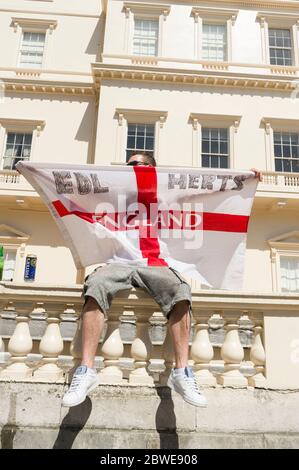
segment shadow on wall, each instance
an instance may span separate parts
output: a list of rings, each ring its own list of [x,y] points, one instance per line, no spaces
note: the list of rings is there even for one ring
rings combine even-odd
[[[68,413],[64,418],[60,426],[59,433],[54,444],[53,449],[71,449],[74,442],[76,438],[79,433],[84,427],[90,416],[92,409],[92,402],[88,396],[87,399],[81,404],[75,407],[70,408]]]
[[[86,160],[81,162],[82,164],[86,164],[94,163],[94,137],[96,130],[96,109],[95,100],[91,100],[88,104],[85,111],[83,116],[79,127],[75,136],[75,140],[89,143],[88,146]]]
[[[157,409],[155,421],[156,421],[156,428],[160,438],[160,449],[179,449],[179,440],[176,427],[176,418],[174,410],[174,405],[171,394],[171,390],[167,387],[156,387],[157,394],[160,398],[160,403]]]
[[[101,55],[103,51],[104,38],[105,28],[105,16],[103,12],[102,12],[96,27],[91,37],[87,47],[85,51],[87,55],[94,55],[95,57],[95,61],[98,62],[101,60]]]
[[[13,449],[13,444],[14,438],[18,429],[16,425],[16,405],[17,395],[16,393],[12,393],[10,399],[10,406],[8,415],[7,424],[2,427],[1,432],[1,449]]]

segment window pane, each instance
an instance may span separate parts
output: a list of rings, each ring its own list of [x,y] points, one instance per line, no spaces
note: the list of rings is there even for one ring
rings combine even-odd
[[[227,41],[226,25],[220,24],[203,24],[203,38],[202,55],[204,60],[207,60],[226,61]]]
[[[208,167],[209,169],[210,165],[210,160],[208,155],[202,155],[202,167]]]
[[[287,292],[299,292],[299,257],[280,257],[281,284],[281,290]]]
[[[13,281],[14,274],[15,268],[16,252],[12,250],[9,250],[5,251],[4,249],[4,259],[2,276],[2,280],[5,281]]]
[[[23,34],[21,47],[20,54],[20,60],[19,65],[30,68],[40,68],[42,65],[44,51],[45,37],[45,33],[28,32],[24,32]]]
[[[228,130],[225,128],[202,128],[202,166],[206,167],[219,168],[228,168],[229,160],[229,153]]]
[[[126,152],[127,156],[127,160],[131,154],[133,150],[138,150],[147,152],[153,156],[154,150],[154,137],[155,125],[153,124],[129,123],[128,126],[127,148]]]
[[[3,159],[3,169],[10,169],[10,170],[14,169],[17,162],[21,160],[29,160],[31,152],[32,134],[24,133],[8,133],[5,151]]]
[[[153,56],[157,55],[158,39],[158,34],[159,26],[158,21],[154,20],[139,19],[135,19],[134,26],[133,51],[133,55],[148,55]]]

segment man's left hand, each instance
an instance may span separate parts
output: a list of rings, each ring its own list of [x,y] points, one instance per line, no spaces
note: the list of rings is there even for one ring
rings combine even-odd
[[[262,172],[260,170],[253,168],[251,168],[250,171],[254,172],[255,176],[256,179],[257,177],[259,181],[262,181]]]

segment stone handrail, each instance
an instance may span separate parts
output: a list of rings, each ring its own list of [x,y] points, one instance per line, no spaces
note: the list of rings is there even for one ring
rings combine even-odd
[[[266,311],[281,311],[282,307],[290,314],[298,314],[299,296],[266,294],[238,293],[219,291],[202,291],[193,295],[193,332],[190,343],[190,361],[199,383],[206,386],[267,387],[267,380],[265,374],[266,357],[263,342],[263,316]],[[81,286],[36,286],[3,282],[0,285],[0,311],[2,342],[2,356],[10,355],[9,361],[2,361],[0,372],[0,380],[42,381],[53,382],[68,380],[72,370],[65,370],[61,363],[62,353],[72,358],[74,367],[79,363],[81,354],[80,335],[80,316],[82,305]],[[100,382],[108,384],[141,384],[151,386],[155,383],[164,384],[173,363],[173,352],[164,316],[158,310],[157,305],[143,290],[124,291],[115,297],[98,351],[100,360],[99,373]],[[65,324],[77,325],[76,334],[69,337],[61,334]],[[33,367],[28,358],[38,348],[41,360]],[[44,325],[43,332],[39,335],[33,334],[34,323],[38,321]],[[5,321],[14,324],[10,335],[5,329]]]

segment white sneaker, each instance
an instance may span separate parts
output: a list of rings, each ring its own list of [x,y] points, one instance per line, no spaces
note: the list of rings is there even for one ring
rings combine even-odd
[[[182,396],[185,401],[190,404],[199,407],[207,407],[207,400],[205,396],[201,394],[197,384],[196,379],[190,367],[185,367],[184,371],[176,372],[176,368],[172,370],[167,382],[168,386]]]
[[[63,397],[62,402],[62,406],[69,407],[77,406],[78,405],[85,401],[87,394],[97,387],[98,383],[99,383],[96,372],[84,365],[77,368],[73,376],[72,381],[68,390]]]

